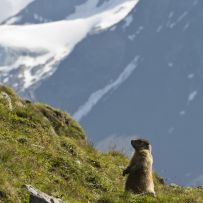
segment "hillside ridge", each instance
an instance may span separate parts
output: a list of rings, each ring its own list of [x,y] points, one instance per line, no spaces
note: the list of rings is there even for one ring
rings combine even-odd
[[[138,203],[155,203],[159,202],[168,203],[199,203],[203,202],[203,190],[201,187],[197,188],[184,187],[171,185],[166,185],[154,174],[155,185],[155,189],[157,193],[157,198],[146,196],[139,196],[127,193],[124,193],[124,184],[125,180],[122,176],[122,171],[127,165],[129,160],[126,156],[119,152],[111,150],[107,153],[103,153],[95,149],[93,145],[88,142],[85,132],[79,124],[67,113],[45,104],[36,103],[20,98],[11,88],[4,86],[0,86],[0,202],[5,203],[25,203],[29,202],[29,194],[24,185],[31,185],[43,192],[67,202],[76,203],[94,202],[107,203],[123,203],[127,202]]]

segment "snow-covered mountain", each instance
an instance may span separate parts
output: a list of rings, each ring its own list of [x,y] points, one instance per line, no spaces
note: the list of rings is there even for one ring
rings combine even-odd
[[[1,80],[9,84],[14,84],[14,87],[18,90],[24,91],[29,88],[36,85],[37,83],[53,74],[57,68],[58,63],[64,58],[68,56],[76,45],[89,34],[102,31],[112,26],[120,21],[132,10],[138,1],[138,0],[124,1],[116,0],[102,4],[103,5],[98,6],[98,2],[89,0],[83,4],[76,7],[76,11],[65,20],[40,24],[35,24],[20,26],[22,25],[2,25],[0,28],[0,46],[3,57],[3,61],[0,65],[0,70],[2,73]]]
[[[60,0],[59,2],[54,0],[35,0],[26,7],[26,9],[22,9],[15,15],[13,15],[5,19],[3,23],[6,24],[13,24],[17,25],[30,24],[38,24],[56,21],[62,20],[66,19],[69,15],[74,14],[76,10],[76,6],[78,6],[83,4],[88,0],[73,0],[75,1]],[[23,1],[29,1],[27,0],[20,0]],[[7,1],[9,0],[5,0],[3,1]]]
[[[0,24],[3,20],[4,21],[11,16],[15,15],[24,8],[32,2],[34,0],[0,0]]]
[[[202,184],[203,168],[202,129],[203,111],[203,97],[202,93],[203,79],[203,2],[199,0],[139,0],[83,0],[69,1],[35,0],[17,14],[6,19],[0,27],[0,79],[1,83],[12,85],[22,94],[64,109],[72,113],[74,117],[80,121],[87,131],[90,140],[94,141],[99,148],[104,149],[117,146],[124,150],[130,149],[129,140],[134,137],[140,136],[150,139],[153,145],[155,167],[157,171],[171,182],[186,184]]]

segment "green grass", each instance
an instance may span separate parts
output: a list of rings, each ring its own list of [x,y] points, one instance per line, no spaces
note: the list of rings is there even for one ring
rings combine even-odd
[[[70,115],[59,110],[43,104],[35,104],[24,100],[16,95],[14,91],[4,86],[0,86],[0,94],[5,91],[10,97],[12,102],[13,110],[9,110],[7,102],[5,98],[0,97],[0,202],[9,203],[29,203],[29,195],[25,188],[25,184],[30,184],[42,191],[54,196],[73,203],[97,202],[104,203],[155,203],[159,202],[168,203],[199,203],[203,202],[203,189],[178,187],[172,187],[161,184],[155,176],[157,198],[146,196],[139,196],[123,192],[125,178],[122,177],[122,171],[127,165],[129,160],[125,156],[118,152],[113,151],[108,153],[102,153],[96,150],[92,145],[87,142],[85,132],[76,121],[72,119]]]

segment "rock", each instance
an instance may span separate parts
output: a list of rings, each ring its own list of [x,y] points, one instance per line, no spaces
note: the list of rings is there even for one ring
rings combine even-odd
[[[33,103],[29,100],[25,100],[26,105],[27,104],[30,104]]]
[[[44,193],[36,189],[30,185],[26,185],[27,190],[30,192],[30,199],[29,203],[68,203],[66,202],[65,202],[60,199],[55,198]]]
[[[165,182],[164,177],[163,179],[160,175],[159,177],[156,173],[156,177],[160,184],[165,185]]]
[[[26,138],[18,138],[17,140],[19,143],[24,144],[28,142]]]
[[[9,110],[12,111],[13,109],[12,102],[10,96],[5,92],[1,92],[0,94],[0,98],[3,99],[5,99],[7,103]]]
[[[2,191],[0,191],[0,200],[5,198],[6,197],[6,193]]]
[[[170,187],[176,187],[174,188],[179,187],[180,187],[180,186],[174,183],[169,184]]]

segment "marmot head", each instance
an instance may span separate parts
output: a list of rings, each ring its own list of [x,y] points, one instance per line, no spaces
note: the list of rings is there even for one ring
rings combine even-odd
[[[151,152],[151,146],[149,142],[149,141],[142,139],[139,139],[135,140],[131,140],[131,144],[135,150],[150,150]]]

